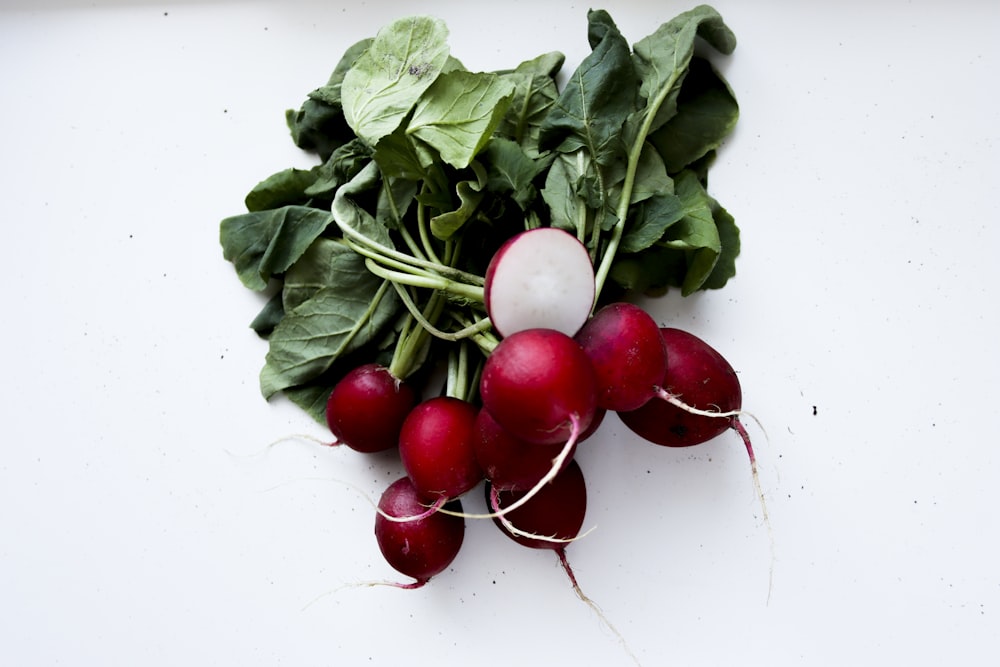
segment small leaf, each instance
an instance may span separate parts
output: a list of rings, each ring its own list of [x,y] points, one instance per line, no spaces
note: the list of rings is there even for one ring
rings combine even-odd
[[[486,147],[484,159],[489,166],[487,188],[492,192],[509,195],[525,211],[538,192],[533,182],[551,163],[551,158],[532,159],[519,144],[512,140],[495,136]]]
[[[680,198],[673,194],[665,193],[652,196],[632,208],[631,213],[633,217],[629,221],[629,225],[621,240],[619,250],[623,253],[633,253],[642,251],[651,246],[662,238],[666,230],[672,225],[681,220],[684,215],[685,211]]]
[[[332,205],[332,215],[339,226],[349,228],[376,243],[388,247],[394,247],[387,228],[379,224],[375,218],[361,205],[354,198],[378,186],[379,182],[379,172],[378,165],[374,162],[369,162],[356,176],[337,190]]]
[[[284,310],[282,304],[282,294],[279,292],[269,299],[250,325],[257,335],[266,339],[284,316]]]
[[[278,208],[287,205],[305,205],[310,198],[304,191],[317,179],[317,173],[313,170],[291,168],[275,173],[257,184],[245,197],[245,204],[248,211],[252,212]]]

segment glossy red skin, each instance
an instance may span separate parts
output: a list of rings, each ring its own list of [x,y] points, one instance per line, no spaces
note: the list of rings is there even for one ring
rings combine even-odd
[[[663,379],[667,365],[667,352],[659,327],[650,315],[640,307],[631,303],[619,302],[604,306],[588,320],[575,337],[592,362],[598,381],[598,405],[609,410],[626,411],[638,409],[654,396],[654,389]]]
[[[741,387],[735,371],[725,358],[701,339],[684,331],[671,328],[661,328],[661,334],[667,349],[667,370],[662,380],[664,388],[685,403],[695,408],[728,412],[740,409],[742,404]],[[731,427],[732,419],[694,415],[655,397],[636,410],[618,413],[621,421],[634,432],[652,443],[673,447],[693,446],[711,440]]]
[[[440,497],[457,498],[483,480],[483,473],[477,462],[474,449],[474,424],[479,411],[473,404],[453,397],[439,396],[427,400],[414,407],[403,422],[399,437],[399,452],[404,469],[422,497],[432,500]]]
[[[505,518],[519,530],[537,535],[567,539],[575,538],[582,528],[586,512],[587,498],[586,486],[582,470],[576,461],[572,461],[565,469],[522,506],[506,514]],[[529,538],[509,532],[498,517],[493,522],[510,538],[521,545],[532,548],[557,550],[567,546],[567,542],[556,542]],[[516,502],[525,492],[499,491],[499,505],[501,509]],[[490,499],[490,486],[486,485],[487,503]]]
[[[517,438],[535,444],[566,443],[571,435],[571,415],[576,415],[581,430],[588,429],[596,412],[597,380],[588,356],[574,339],[558,331],[546,329],[530,329],[515,333],[501,340],[485,362],[480,383],[480,392],[483,404],[497,422]]]
[[[458,554],[464,539],[465,523],[463,518],[438,512],[421,519],[407,522],[393,522],[376,513],[374,532],[378,545],[385,559],[394,569],[421,582],[425,581],[445,570]],[[416,516],[426,511],[427,507],[408,477],[403,477],[392,484],[383,492],[377,507],[392,517]],[[445,505],[450,510],[461,511],[461,502],[456,500]]]
[[[343,444],[359,452],[372,453],[390,449],[398,445],[399,433],[405,418],[417,402],[418,396],[414,388],[407,383],[396,378],[383,366],[373,363],[355,368],[344,376],[334,388],[327,402],[326,413],[327,424],[339,444]]]

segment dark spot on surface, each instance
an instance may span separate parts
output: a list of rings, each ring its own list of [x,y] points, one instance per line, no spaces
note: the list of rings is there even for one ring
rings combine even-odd
[[[689,429],[682,424],[678,424],[671,426],[668,430],[679,437],[684,437]]]
[[[818,414],[817,407],[818,406],[813,405],[812,408],[812,413],[815,417]]]

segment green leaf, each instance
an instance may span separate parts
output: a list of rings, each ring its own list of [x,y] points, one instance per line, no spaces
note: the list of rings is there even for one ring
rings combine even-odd
[[[550,108],[559,96],[558,84],[555,78],[565,60],[565,56],[558,52],[551,52],[522,63],[512,71],[504,73],[504,77],[514,84],[514,94],[506,114],[497,128],[497,134],[509,138],[521,145],[529,156],[536,158],[539,154],[539,138],[541,127]]]
[[[711,46],[723,54],[732,53],[736,45],[735,37],[716,10],[706,4],[683,13],[663,24],[654,33],[634,44],[634,62],[641,81],[639,92],[646,104],[640,112],[644,118],[651,113],[649,132],[655,131],[677,113],[677,96],[695,49],[696,38],[701,37]]]
[[[418,102],[407,127],[407,135],[416,138],[434,148],[444,162],[458,169],[464,169],[486,145],[507,109],[514,92],[513,83],[493,73],[474,73],[457,70],[440,75],[430,86]]]
[[[716,201],[712,199],[711,205],[713,217],[719,232],[722,249],[714,268],[703,284],[701,289],[721,289],[736,273],[736,259],[740,252],[740,235],[734,217]]]
[[[668,229],[661,243],[664,247],[685,251],[687,262],[687,270],[681,284],[682,294],[688,295],[700,289],[713,270],[721,252],[721,240],[712,212],[712,201],[693,172],[686,171],[679,174],[675,182],[675,192],[683,204],[683,217]]]
[[[483,188],[486,184],[486,171],[480,166],[476,171],[477,180],[460,181],[455,184],[455,192],[459,202],[458,208],[434,216],[431,220],[431,234],[443,241],[447,241],[459,231],[472,217],[483,200]],[[472,165],[479,165],[475,161]]]
[[[549,209],[551,226],[563,229],[585,240],[591,235],[593,224],[592,208],[600,206],[603,195],[600,191],[599,180],[595,175],[593,162],[585,150],[581,150],[571,154],[559,153],[547,171],[544,185],[541,194]]]
[[[304,192],[316,180],[317,174],[315,170],[308,170],[291,168],[275,173],[257,184],[245,197],[245,204],[248,211],[252,212],[278,208],[287,205],[306,205],[310,197]]]
[[[557,101],[552,105],[540,130],[539,146],[541,150],[554,149],[563,152],[573,152],[585,147],[596,164],[603,167],[623,158],[625,151],[621,136],[623,124],[635,108],[635,93],[636,75],[632,64],[630,46],[605,11],[589,11],[589,32],[592,50],[570,77]]]
[[[344,283],[322,287],[293,310],[287,312],[269,337],[269,350],[260,377],[261,392],[267,399],[282,390],[309,382],[323,374],[340,357],[378,338],[385,326],[395,318],[399,305],[397,294],[386,282],[365,270],[363,257],[354,255],[357,271],[353,279]]]
[[[630,203],[633,204],[659,194],[673,194],[673,182],[667,172],[667,168],[659,154],[649,143],[643,145],[637,164],[635,178],[631,195]]]
[[[220,225],[220,241],[225,259],[232,262],[242,283],[248,288],[259,291],[264,289],[272,276],[283,273],[297,260],[334,219],[330,213],[319,209],[301,206],[287,206],[276,209],[250,212],[224,219]]]
[[[533,182],[551,163],[551,158],[532,159],[520,145],[511,139],[495,136],[489,143],[484,152],[484,159],[489,167],[488,172],[487,189],[496,193],[509,195],[522,210],[527,210],[529,203],[535,199],[538,191]]]
[[[266,339],[284,316],[284,312],[281,291],[271,297],[251,323],[250,326],[255,332],[259,336]]]
[[[379,186],[379,170],[376,162],[369,162],[356,176],[337,190],[332,205],[332,215],[339,226],[348,228],[376,243],[391,248],[393,244],[387,228],[379,223],[357,200],[368,191]]]
[[[666,164],[669,173],[675,173],[690,165],[721,145],[722,141],[731,133],[738,120],[739,108],[736,99],[728,85],[707,60],[695,57],[691,60],[689,72],[682,85],[677,101],[677,112],[666,124],[649,136],[649,140],[656,148]]]
[[[311,197],[320,198],[329,201],[333,196],[337,188],[350,180],[370,161],[372,152],[370,148],[362,140],[355,139],[344,144],[337,148],[325,162],[316,169],[314,182],[306,188],[305,194]]]
[[[403,223],[406,213],[416,196],[419,185],[418,181],[383,175],[383,179],[376,207],[376,223],[388,229],[398,229]]]
[[[325,161],[335,149],[353,138],[353,134],[344,117],[341,101],[341,86],[344,75],[358,56],[366,50],[372,40],[366,39],[358,42],[347,49],[325,85],[311,92],[299,109],[286,111],[286,122],[291,132],[293,141],[298,147],[318,153]]]
[[[318,238],[285,275],[282,292],[282,305],[285,312],[293,311],[324,288],[334,286],[346,292],[366,289],[372,282],[372,275],[365,267],[363,258],[354,252],[342,239]]]
[[[429,17],[418,16],[398,20],[381,29],[369,46],[346,73],[341,86],[341,97],[346,120],[357,136],[373,147],[383,137],[393,132],[410,112],[419,98],[449,64],[448,30],[442,20]]]
[[[682,219],[685,213],[684,207],[680,198],[674,194],[662,193],[650,197],[633,207],[627,229],[622,238],[619,249],[623,253],[635,253],[646,249],[661,239],[668,228]]]

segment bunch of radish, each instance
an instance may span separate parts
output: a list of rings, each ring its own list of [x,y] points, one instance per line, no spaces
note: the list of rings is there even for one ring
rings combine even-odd
[[[430,16],[404,16],[347,48],[329,78],[284,118],[296,145],[320,158],[310,169],[285,168],[260,181],[245,197],[246,211],[220,222],[222,252],[246,287],[269,296],[251,326],[269,345],[259,384],[265,400],[282,394],[332,431],[334,443],[365,454],[394,450],[405,474],[387,487],[376,504],[375,537],[386,562],[407,578],[396,585],[417,589],[449,568],[462,546],[468,521],[491,521],[515,543],[556,553],[579,596],[585,600],[565,555],[568,546],[582,540],[588,490],[576,454],[610,411],[641,438],[667,447],[691,447],[733,429],[744,441],[761,501],[753,450],[742,422],[741,388],[732,367],[709,345],[688,333],[661,326],[628,298],[678,288],[682,295],[722,288],[735,274],[741,234],[732,215],[708,192],[708,171],[740,113],[733,91],[708,56],[732,54],[737,38],[714,8],[701,4],[666,21],[643,39],[628,40],[605,9],[587,11],[588,55],[565,77],[563,53],[549,50],[511,67],[489,72],[469,70],[451,53],[443,20]],[[470,493],[486,501],[485,511],[471,512]]]
[[[501,338],[483,353],[477,388],[458,396],[451,391],[421,399],[416,388],[387,369],[369,363],[348,374],[334,387],[327,405],[327,420],[336,442],[365,453],[397,448],[406,476],[387,487],[378,505],[375,532],[379,547],[389,564],[415,581],[404,587],[420,587],[451,564],[462,544],[466,519],[492,519],[507,536],[526,547],[555,550],[572,578],[565,556],[566,545],[580,537],[587,497],[583,473],[574,456],[578,444],[595,432],[607,411],[615,411],[627,427],[650,442],[671,447],[697,446],[733,428],[743,438],[756,477],[753,449],[741,420],[741,388],[734,369],[720,354],[696,336],[674,328],[661,328],[645,310],[625,300],[594,307],[594,272],[584,246],[572,235],[554,228],[539,228],[520,233],[502,246],[491,260],[485,283],[486,308]],[[483,483],[490,512],[483,514],[463,513],[460,498]]]

